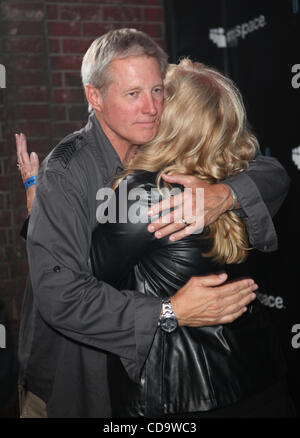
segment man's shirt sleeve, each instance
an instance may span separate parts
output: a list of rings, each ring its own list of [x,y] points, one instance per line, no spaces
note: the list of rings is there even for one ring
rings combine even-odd
[[[272,217],[276,214],[283,202],[287,194],[289,188],[290,180],[285,170],[275,158],[258,155],[250,164],[247,171],[229,177],[223,182],[232,188],[236,194],[242,210],[237,210],[238,214],[243,217],[246,225],[250,243],[254,247],[265,252],[275,251],[278,246],[277,235],[273,224]]]

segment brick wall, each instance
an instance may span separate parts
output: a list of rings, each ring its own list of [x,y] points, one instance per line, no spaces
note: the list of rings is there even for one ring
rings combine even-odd
[[[14,138],[14,133],[24,132],[29,138],[29,149],[37,152],[41,160],[62,137],[82,126],[88,115],[79,74],[82,56],[94,38],[110,30],[122,27],[134,27],[147,33],[164,47],[164,14],[161,0],[0,0],[0,63],[6,67],[6,88],[0,89],[0,304],[5,311],[7,328],[17,335],[20,309],[27,272],[26,252],[24,243],[19,234],[20,228],[26,215],[24,188],[16,168],[16,156]]]

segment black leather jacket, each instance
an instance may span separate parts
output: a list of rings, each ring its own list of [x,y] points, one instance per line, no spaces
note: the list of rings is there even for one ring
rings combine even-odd
[[[283,375],[285,367],[274,331],[264,310],[256,299],[241,318],[230,324],[196,328],[180,327],[173,333],[167,334],[158,328],[146,362],[143,368],[139,384],[133,383],[127,376],[117,356],[111,356],[109,369],[113,412],[114,416],[139,416],[154,417],[174,413],[183,413],[209,410],[228,406],[262,390],[278,380]],[[128,200],[127,205],[119,206],[120,191],[116,190],[116,199],[110,200],[111,214],[116,213],[116,223],[100,224],[93,234],[92,264],[95,275],[119,289],[131,288],[146,294],[164,298],[171,296],[192,277],[219,271],[222,268],[203,255],[211,245],[211,241],[205,237],[205,233],[192,235],[178,242],[172,242],[167,238],[158,240],[147,230],[148,220],[145,213],[151,199],[151,189],[156,189],[156,174],[145,172],[137,172],[127,178],[128,192],[132,189],[143,189],[138,200]],[[143,217],[144,222],[135,223],[118,220],[120,211],[124,216],[124,209],[129,213]],[[224,266],[230,277],[247,274],[246,263],[241,267],[233,266]]]

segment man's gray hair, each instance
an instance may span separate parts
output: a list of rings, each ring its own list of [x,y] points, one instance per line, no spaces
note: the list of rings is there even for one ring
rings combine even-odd
[[[147,56],[154,57],[157,61],[160,67],[162,78],[164,78],[168,65],[168,56],[158,44],[144,32],[134,29],[124,28],[111,31],[96,39],[91,45],[85,54],[82,63],[81,70],[81,74],[83,86],[90,84],[99,89],[104,89],[108,85],[110,80],[109,71],[109,65],[115,59],[123,59],[132,56]],[[89,103],[89,113],[93,109]]]

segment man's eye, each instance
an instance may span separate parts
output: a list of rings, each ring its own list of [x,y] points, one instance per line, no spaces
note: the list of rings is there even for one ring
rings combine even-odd
[[[162,89],[160,88],[156,88],[152,91],[156,94],[158,94],[162,92]]]
[[[132,92],[128,93],[129,96],[134,97],[137,95],[137,92]]]

